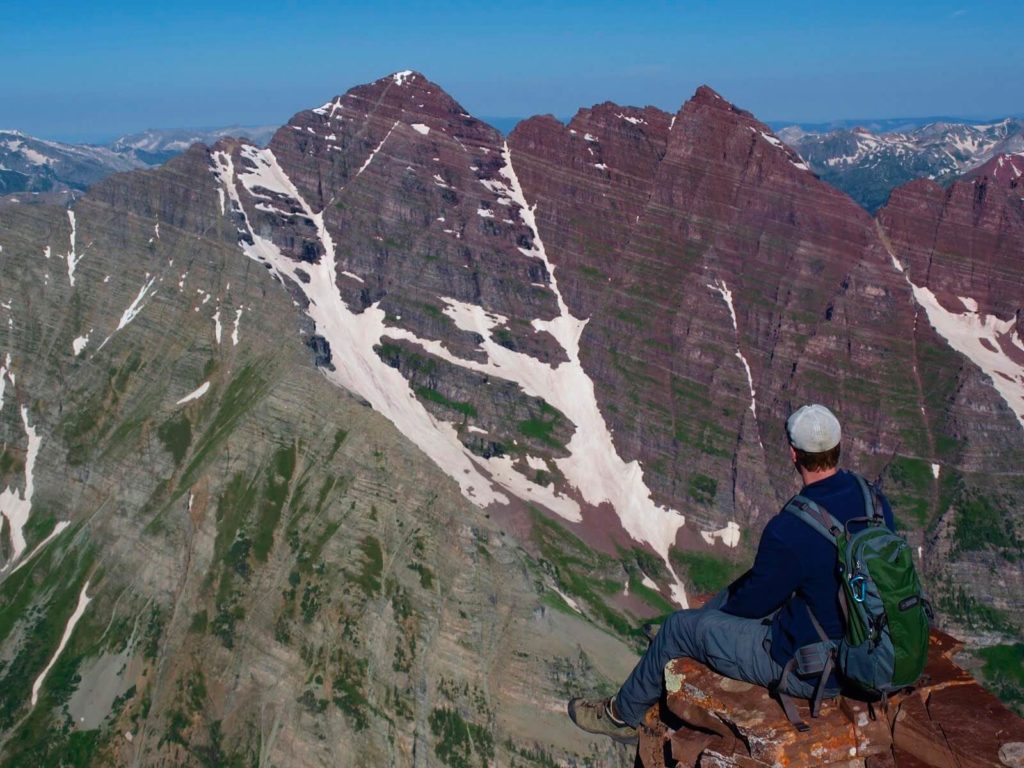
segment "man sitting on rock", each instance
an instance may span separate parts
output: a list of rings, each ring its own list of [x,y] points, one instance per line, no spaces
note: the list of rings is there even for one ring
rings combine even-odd
[[[763,531],[752,568],[702,608],[679,611],[669,616],[652,640],[651,645],[615,696],[598,700],[572,699],[568,705],[569,716],[582,730],[608,736],[622,743],[637,743],[636,730],[648,708],[661,698],[664,668],[671,659],[686,657],[695,659],[722,675],[767,687],[779,684],[784,668],[797,649],[820,641],[811,612],[830,639],[842,639],[845,629],[838,596],[840,587],[835,547],[795,515],[782,511],[770,520]],[[842,522],[865,515],[864,497],[856,475],[838,468],[841,434],[840,422],[825,406],[816,404],[800,407],[786,422],[791,459],[804,484],[801,492]],[[811,698],[818,680],[789,675],[779,688],[795,698]],[[824,696],[837,696],[839,689],[834,673],[827,681]],[[892,511],[886,499],[881,498],[886,525],[893,529]]]

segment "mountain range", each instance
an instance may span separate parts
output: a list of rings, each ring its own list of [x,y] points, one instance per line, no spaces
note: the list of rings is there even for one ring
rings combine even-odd
[[[900,118],[896,119],[793,124],[769,122],[783,141],[797,151],[817,175],[847,193],[870,212],[878,210],[894,187],[918,178],[935,179],[945,184],[1002,155],[1024,156],[1024,120],[1013,117],[981,124],[954,118]],[[150,130],[121,137],[105,146],[67,144],[33,138],[16,131],[0,131],[0,196],[29,192],[31,201],[43,193],[45,200],[70,199],[110,173],[159,165],[195,143],[213,144],[219,138],[229,136],[245,138],[265,146],[277,127],[233,127],[193,130]],[[521,118],[481,118],[505,135],[513,130]]]
[[[911,129],[881,130],[859,126],[814,131],[798,126],[782,127],[778,136],[798,152],[821,178],[841,189],[872,213],[882,206],[894,188],[918,178],[927,178],[947,183],[981,166],[992,158],[1007,155],[1024,156],[1024,119],[1008,118],[997,122],[977,124],[958,122],[931,122]]]
[[[0,691],[0,765],[85,765],[607,765],[627,754],[569,728],[562,708],[568,694],[614,691],[641,647],[637,625],[724,585],[751,562],[761,528],[798,486],[785,448],[784,417],[802,402],[826,402],[844,421],[844,462],[884,485],[946,628],[979,644],[1012,643],[1024,621],[1024,330],[1020,290],[1024,200],[1012,156],[945,186],[925,178],[897,188],[875,217],[820,177],[764,123],[703,86],[675,113],[605,103],[582,109],[568,122],[533,116],[503,136],[418,72],[398,72],[295,115],[265,146],[231,137],[193,146],[160,166],[107,176],[72,205],[0,205]]]
[[[268,141],[276,127],[233,127],[199,130],[149,130],[141,133],[123,136],[105,146],[66,143],[36,138],[15,130],[0,130],[0,202],[5,196],[20,195],[25,201],[69,202],[95,183],[113,173],[156,166],[183,152],[194,143],[212,143],[224,136],[244,137],[261,144]]]

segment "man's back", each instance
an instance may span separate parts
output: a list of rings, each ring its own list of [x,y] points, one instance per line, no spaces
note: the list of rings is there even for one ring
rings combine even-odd
[[[838,597],[839,584],[835,546],[793,514],[783,511],[769,521],[763,533],[754,566],[730,588],[730,598],[721,610],[736,615],[751,618],[765,617],[778,610],[772,620],[772,658],[782,666],[789,660],[797,648],[818,641],[818,636],[808,615],[808,605],[829,636],[838,639],[845,634]],[[836,474],[804,487],[800,493],[827,510],[842,523],[866,514],[862,493],[854,475],[841,469]],[[893,529],[893,517],[888,502],[883,498],[883,507],[887,526]]]
[[[573,698],[568,704],[569,717],[583,730],[622,741],[636,741],[635,729],[648,709],[661,695],[665,663],[674,658],[686,657],[697,660],[722,675],[778,690],[783,695],[816,699],[839,690],[834,675],[823,688],[819,684],[820,674],[810,681],[786,671],[798,648],[820,642],[808,606],[831,637],[839,640],[845,633],[838,600],[840,586],[835,545],[796,515],[785,511],[770,520],[764,531],[752,569],[703,608],[677,611],[668,617],[642,657],[614,697],[602,699]],[[794,411],[786,421],[789,457],[805,485],[801,492],[842,522],[866,515],[864,496],[857,476],[836,469],[841,455],[842,428],[836,416],[824,405],[810,403]],[[883,498],[886,525],[893,527],[892,512]],[[815,666],[809,650],[802,668],[808,670]]]

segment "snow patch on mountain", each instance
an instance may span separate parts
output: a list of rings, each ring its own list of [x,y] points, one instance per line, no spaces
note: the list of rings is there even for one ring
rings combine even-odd
[[[241,307],[236,310],[235,318],[234,319],[231,337],[232,341],[232,346],[237,346],[240,340],[239,329],[240,331],[240,322],[244,311],[244,307]]]
[[[115,331],[123,329],[136,318],[144,306],[143,302],[156,280],[155,275],[144,285],[140,289],[136,297],[128,308],[122,314]]]
[[[617,113],[616,116],[621,119],[634,125],[646,124],[646,120],[621,113]]]
[[[308,284],[300,280],[294,270],[299,266],[283,255],[274,243],[258,235],[247,225],[247,234],[252,243],[241,240],[240,245],[247,256],[270,266],[277,275],[288,277],[305,292],[310,302],[307,310],[317,329],[330,343],[332,348],[346,351],[334,357],[335,371],[321,369],[332,382],[366,398],[374,408],[390,419],[398,428],[457,482],[465,496],[482,506],[508,503],[508,497],[492,488],[491,484],[480,472],[460,442],[454,426],[434,419],[412,393],[401,373],[382,362],[373,349],[386,334],[385,313],[375,304],[358,314],[352,312],[338,293],[334,242],[323,223],[322,212],[315,214],[292,184],[268,148],[260,161],[265,174],[272,174],[281,188],[289,188],[288,195],[317,226],[325,254],[317,263],[301,265],[310,277]],[[235,174],[230,158],[219,158],[215,171],[232,200],[238,200],[235,179],[247,186],[246,172]]]
[[[87,346],[92,329],[90,329],[89,333],[75,338],[72,343],[72,348],[75,356],[79,356],[85,348]]]
[[[176,403],[176,405],[182,405],[200,398],[207,393],[210,387],[210,382],[206,381],[193,391],[180,399]]]
[[[57,661],[67,644],[77,624],[84,614],[86,608],[91,600],[87,593],[90,581],[86,581],[79,595],[77,606],[68,620],[60,642],[49,662],[36,679],[33,685],[31,695],[31,706],[34,707],[38,700],[38,694],[45,679]]]
[[[957,297],[965,312],[955,312],[945,308],[931,289],[913,284],[900,264],[889,241],[883,234],[881,239],[897,271],[903,274],[916,302],[924,309],[930,323],[953,349],[967,357],[987,375],[995,388],[1024,428],[1024,365],[1016,361],[1024,350],[1024,341],[1015,332],[1015,317],[1004,321],[996,316],[980,314],[978,302],[970,297]],[[938,465],[933,465],[933,471],[938,478]],[[1010,347],[1016,348],[1012,355],[1007,351]]]
[[[72,288],[75,284],[74,274],[76,266],[81,261],[81,256],[76,253],[76,240],[77,234],[76,219],[74,211],[69,209],[67,213],[71,230],[70,233],[70,250],[66,256],[68,277]]]
[[[733,294],[724,280],[719,279],[706,286],[719,293],[728,307],[735,335],[737,348],[735,355],[740,361],[746,373],[750,395],[750,409],[756,421],[757,414],[756,392],[749,363],[739,347],[740,336],[739,338],[737,317],[733,301]]]
[[[534,470],[543,471],[547,470],[547,462],[542,458],[534,457],[530,455],[526,455],[525,459],[529,467]]]
[[[736,547],[739,543],[741,536],[741,531],[737,523],[732,521],[728,521],[726,526],[721,529],[710,531],[701,531],[701,536],[707,544],[713,545],[716,539],[720,540],[725,545],[732,548]]]
[[[619,455],[597,403],[594,384],[580,362],[580,339],[587,322],[572,316],[558,285],[555,267],[546,253],[535,216],[535,207],[529,207],[515,171],[507,141],[503,149],[505,164],[498,173],[508,182],[503,195],[518,204],[520,217],[534,235],[531,249],[519,248],[524,254],[542,260],[550,277],[550,287],[556,298],[560,315],[549,321],[535,320],[531,323],[536,330],[548,332],[556,339],[569,359],[555,368],[542,364],[526,355],[523,368],[530,376],[516,377],[528,392],[531,388],[566,415],[577,427],[567,447],[569,458],[555,460],[556,465],[570,483],[578,489],[588,503],[597,506],[606,502],[611,504],[625,530],[637,541],[648,543],[665,561],[676,582],[672,593],[681,606],[687,606],[685,590],[672,568],[667,554],[686,518],[678,512],[655,504],[645,483],[639,461],[625,462]],[[489,355],[498,359],[510,351],[485,336],[485,345],[490,341]]]
[[[97,351],[102,350],[116,332],[121,330],[133,321],[143,309],[145,305],[144,301],[155,283],[157,278],[153,276],[142,286],[134,299],[127,309],[125,309],[120,318],[117,327],[104,340],[97,349]]]
[[[20,410],[23,425],[27,439],[27,445],[24,469],[24,488],[21,492],[7,486],[0,494],[0,515],[6,518],[12,550],[8,562],[0,572],[5,571],[18,560],[25,548],[26,544],[23,531],[29,519],[35,480],[35,466],[42,440],[35,427],[30,425],[27,406],[22,406]]]
[[[1017,417],[1024,428],[1024,366],[1010,357],[1004,350],[1011,345],[1021,349],[1023,345],[1014,332],[1015,319],[1002,320],[994,315],[979,314],[977,303],[968,297],[960,299],[967,311],[959,313],[946,309],[930,289],[911,284],[915,299],[925,310],[932,326],[952,347],[976,364],[990,379],[994,387]]]
[[[372,151],[353,177],[356,178],[363,173],[375,157],[383,147],[385,143],[395,129],[400,123],[400,121],[395,121],[391,128],[377,146]]]
[[[544,398],[577,426],[568,447],[569,458],[554,460],[558,468],[589,504],[611,503],[626,531],[637,541],[649,543],[672,570],[667,555],[685,518],[677,512],[654,504],[639,463],[621,460],[597,404],[594,385],[580,363],[579,340],[587,321],[572,317],[563,298],[537,228],[533,208],[527,205],[506,145],[500,179],[485,180],[485,187],[519,206],[519,215],[534,235],[532,247],[520,249],[526,255],[543,261],[551,278],[549,286],[556,296],[560,314],[550,321],[533,320],[534,329],[550,333],[564,348],[569,361],[555,367],[497,344],[491,333],[505,319],[480,307],[445,298],[445,312],[460,327],[480,334],[486,362],[458,359],[438,341],[420,338],[404,328],[386,325],[385,313],[375,304],[357,315],[348,308],[336,289],[337,271],[334,240],[324,225],[323,212],[315,213],[281,168],[271,150],[244,149],[251,168],[235,173],[231,161],[219,157],[214,170],[230,198],[237,199],[236,181],[249,190],[272,190],[287,197],[316,225],[325,254],[316,264],[301,264],[310,281],[300,281],[295,271],[298,265],[248,226],[240,245],[248,256],[269,264],[277,274],[290,278],[309,299],[308,313],[333,349],[346,351],[334,357],[335,371],[325,370],[323,374],[336,383],[365,397],[457,482],[466,497],[483,507],[509,501],[503,490],[545,506],[569,520],[581,520],[579,506],[571,497],[535,483],[513,469],[511,459],[481,459],[464,448],[453,425],[436,419],[418,402],[401,373],[382,362],[373,349],[386,338],[407,340],[450,362],[518,383],[530,395]],[[672,592],[679,604],[686,606],[686,594],[677,577]]]
[[[37,151],[20,140],[15,139],[4,142],[4,146],[8,151],[18,153],[29,163],[33,165],[48,165],[54,162],[52,158]]]
[[[11,571],[11,575],[17,572],[28,563],[46,546],[71,525],[70,521],[61,521],[56,523],[52,531],[41,541],[36,545],[30,553],[20,560],[17,564]]]
[[[0,366],[0,411],[3,408],[6,383],[8,380],[14,385],[14,376],[11,370],[12,359],[10,353],[7,353],[4,364]]]
[[[574,611],[582,615],[582,612],[577,602],[556,586],[551,586],[552,590]]]

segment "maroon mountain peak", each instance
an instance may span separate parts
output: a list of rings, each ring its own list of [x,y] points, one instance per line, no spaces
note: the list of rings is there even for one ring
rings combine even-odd
[[[422,80],[429,80],[421,73],[414,70],[402,70],[390,74],[380,78],[377,82],[386,81],[390,80],[396,86],[403,87],[408,84],[412,84]]]
[[[754,119],[753,115],[749,112],[739,108],[722,96],[708,85],[701,85],[697,89],[692,97],[683,105],[684,109],[688,106],[704,106],[731,112],[745,116]]]
[[[580,108],[567,125],[571,132],[582,134],[598,131],[605,133],[609,130],[617,133],[621,131],[634,135],[658,135],[664,138],[672,115],[653,106],[640,107],[619,105],[609,100],[589,107]]]
[[[471,115],[444,89],[416,70],[403,70],[354,87],[318,107],[298,113],[277,133],[297,131],[324,138],[349,134],[358,134],[376,144],[394,127],[402,122],[424,137],[432,130],[444,132],[475,144],[497,142],[498,132]]]
[[[996,183],[1000,186],[1014,188],[1020,186],[1024,177],[1024,154],[1014,154],[1004,153],[993,157],[985,163],[965,175],[965,180],[982,180],[987,179]]]
[[[387,75],[367,84],[355,86],[345,93],[343,98],[363,98],[390,105],[413,110],[434,107],[457,108],[459,112],[464,112],[461,106],[439,85],[433,82],[421,73],[410,70],[404,70]]]

